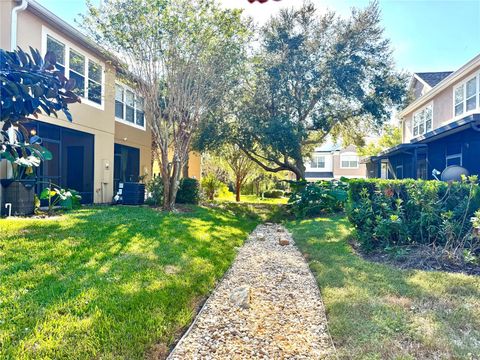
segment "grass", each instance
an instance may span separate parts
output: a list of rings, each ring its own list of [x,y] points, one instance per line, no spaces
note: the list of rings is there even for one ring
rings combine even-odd
[[[107,207],[101,208],[86,208],[54,219],[0,219],[0,359],[139,359],[164,355],[181,330],[191,322],[199,303],[211,290],[233,261],[237,249],[260,220],[254,216],[238,216],[232,211],[194,207],[182,214],[167,214],[143,207]]]
[[[326,308],[330,331],[341,359],[477,359],[480,352],[480,277],[442,272],[410,271],[400,270],[390,266],[366,261],[354,254],[347,241],[351,234],[351,227],[345,217],[338,216],[286,223],[297,244],[308,260],[320,287]]]
[[[259,196],[255,195],[241,195],[241,203],[260,204],[287,204],[288,200],[289,199],[285,197],[281,198],[263,198]],[[236,202],[235,201],[235,194],[231,193],[227,194],[217,198],[217,200],[222,201]]]

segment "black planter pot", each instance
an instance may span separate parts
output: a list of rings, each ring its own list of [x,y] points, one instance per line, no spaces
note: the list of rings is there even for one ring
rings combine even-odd
[[[4,215],[8,215],[9,211],[4,205],[11,203],[11,215],[16,216],[26,216],[34,213],[35,180],[17,180],[13,181],[9,180],[2,180],[2,185],[4,188],[4,200],[1,212]]]

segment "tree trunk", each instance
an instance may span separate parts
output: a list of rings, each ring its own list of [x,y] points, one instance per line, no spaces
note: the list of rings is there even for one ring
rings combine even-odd
[[[305,180],[305,177],[306,167],[305,167],[303,159],[297,159],[295,162],[295,168],[296,168],[294,172],[296,176],[297,181]]]
[[[240,202],[241,198],[240,191],[241,193],[241,184],[240,180],[237,179],[236,182],[235,190],[236,192],[236,202]]]

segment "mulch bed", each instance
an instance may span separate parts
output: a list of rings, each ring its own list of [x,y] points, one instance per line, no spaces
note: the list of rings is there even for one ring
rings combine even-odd
[[[391,265],[401,269],[410,269],[430,271],[444,271],[456,273],[464,273],[470,275],[480,275],[480,266],[472,264],[458,264],[447,258],[440,251],[427,246],[419,246],[399,247],[398,250],[405,249],[399,253],[401,254],[389,253],[379,250],[370,252],[366,252],[362,250],[359,243],[353,238],[349,242],[356,254],[366,260],[373,262]]]

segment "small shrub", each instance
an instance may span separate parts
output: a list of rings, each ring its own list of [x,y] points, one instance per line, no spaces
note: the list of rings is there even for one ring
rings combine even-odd
[[[264,192],[263,193],[263,197],[266,198],[282,198],[284,195],[284,191],[279,189],[275,189],[271,190],[268,190]]]
[[[201,183],[201,187],[203,192],[209,201],[210,200],[214,200],[215,197],[219,195],[220,191],[223,188],[221,187],[226,188],[226,185],[218,179],[215,175],[211,174],[209,174],[209,175],[202,178]]]
[[[154,206],[160,206],[163,202],[163,197],[164,191],[163,182],[161,176],[156,176],[146,183],[147,197],[146,203],[149,205]]]
[[[298,217],[314,216],[324,213],[338,212],[344,209],[347,198],[347,190],[348,186],[346,182],[342,181],[320,181],[316,183],[309,183],[305,182],[291,182],[292,191],[288,202],[290,206],[291,211]]]
[[[198,204],[199,200],[199,195],[200,189],[198,180],[191,178],[185,178],[181,179],[176,199],[176,203],[183,204]]]

